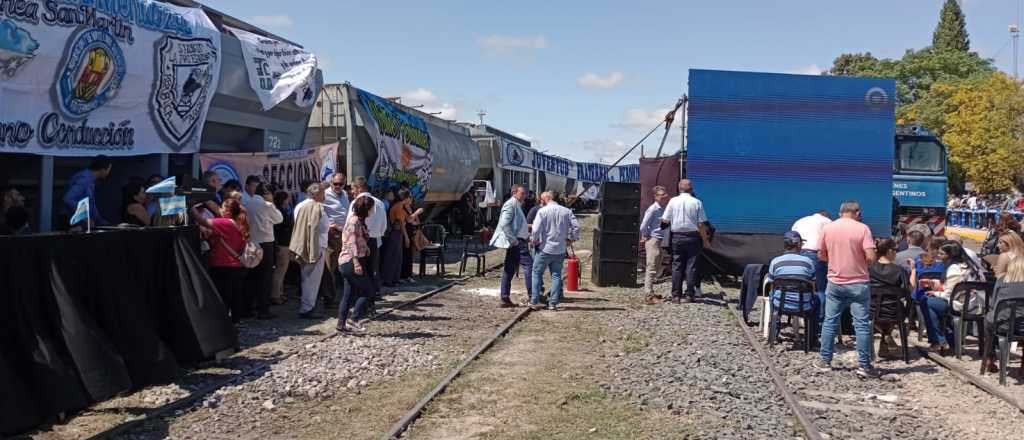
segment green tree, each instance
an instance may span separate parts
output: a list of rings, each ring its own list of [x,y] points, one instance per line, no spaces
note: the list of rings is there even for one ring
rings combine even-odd
[[[949,97],[947,105],[955,109],[945,117],[946,130],[944,140],[950,150],[950,158],[964,170],[968,179],[976,184],[980,192],[1006,191],[1019,182],[1024,165],[1024,120],[1020,116],[1024,111],[1024,90],[1018,81],[998,71],[982,81],[966,81]]]
[[[954,81],[987,75],[995,70],[991,60],[983,59],[975,53],[935,49],[931,47],[919,50],[908,50],[900,60],[878,59],[868,53],[841,54],[834,62],[828,74],[839,76],[876,77],[896,79],[896,101],[898,112],[901,116],[906,116],[907,108],[926,95],[933,85],[941,81]]]
[[[940,50],[946,50],[957,51],[966,53],[970,51],[970,43],[968,33],[966,29],[966,22],[965,17],[957,0],[946,0],[940,12],[940,20],[933,34],[933,47]]]

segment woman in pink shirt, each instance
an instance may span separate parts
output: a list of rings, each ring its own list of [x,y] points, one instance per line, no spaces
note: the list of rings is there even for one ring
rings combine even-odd
[[[233,198],[227,198],[220,207],[220,217],[208,219],[203,216],[203,205],[197,205],[192,208],[192,217],[197,224],[208,229],[210,233],[207,238],[210,248],[208,255],[209,273],[219,293],[224,305],[229,308],[232,321],[236,323],[247,316],[245,300],[244,283],[248,269],[242,266],[239,256],[244,252],[246,242],[249,238],[249,227],[247,213],[240,201]]]
[[[360,197],[353,202],[352,213],[347,220],[342,233],[342,245],[338,261],[339,265],[338,271],[348,282],[350,288],[344,290],[339,306],[339,316],[336,330],[345,333],[362,332],[363,328],[357,324],[362,317],[374,292],[374,287],[367,273],[370,251],[368,243],[369,235],[365,221],[372,213],[374,209],[374,200],[369,197]],[[354,313],[352,319],[348,319],[350,302],[353,294],[357,297],[354,308]]]

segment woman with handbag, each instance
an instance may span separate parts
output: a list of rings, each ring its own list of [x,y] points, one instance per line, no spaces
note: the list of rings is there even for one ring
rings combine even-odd
[[[361,333],[364,329],[356,323],[362,318],[375,291],[374,286],[368,275],[370,249],[368,243],[370,239],[365,221],[372,213],[374,209],[374,200],[369,197],[361,197],[356,199],[343,230],[341,249],[338,262],[339,266],[338,270],[340,275],[345,278],[351,288],[345,289],[340,301],[337,331],[345,333]],[[349,307],[354,294],[356,298],[352,319],[349,321]]]
[[[230,309],[231,319],[235,323],[252,315],[247,309],[244,288],[246,275],[248,270],[243,263],[243,259],[251,259],[246,256],[249,236],[249,227],[247,213],[239,200],[228,198],[221,204],[220,217],[209,219],[205,218],[202,213],[203,205],[197,205],[192,208],[192,216],[195,222],[211,231],[207,239],[211,248],[208,257],[211,278],[215,285],[226,308]]]

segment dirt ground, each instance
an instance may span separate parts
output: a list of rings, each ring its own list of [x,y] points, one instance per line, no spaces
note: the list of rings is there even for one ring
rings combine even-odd
[[[573,294],[564,311],[534,313],[466,371],[445,394],[429,406],[420,420],[407,432],[406,437],[414,439],[560,439],[593,438],[649,439],[685,437],[687,426],[661,421],[671,416],[664,410],[642,411],[620,397],[608,393],[600,386],[607,378],[608,366],[637,342],[602,323],[611,314],[622,314],[635,305],[626,298],[608,298],[602,293]]]

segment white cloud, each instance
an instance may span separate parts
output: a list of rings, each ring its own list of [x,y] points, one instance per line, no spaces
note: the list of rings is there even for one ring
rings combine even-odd
[[[787,71],[787,73],[795,74],[812,75],[819,75],[827,69],[821,67],[816,64],[809,65]]]
[[[615,71],[617,72],[612,72],[605,76],[601,76],[592,72],[588,72],[578,79],[578,85],[585,88],[600,89],[609,89],[614,88],[621,84],[625,78],[624,74],[621,72]]]
[[[421,111],[433,114],[438,117],[444,119],[452,120],[456,119],[458,112],[456,106],[448,102],[444,102],[431,90],[424,88],[418,88],[413,90],[407,91],[399,95],[402,99],[402,104],[412,107],[417,107]]]
[[[268,15],[264,16],[254,16],[249,19],[249,22],[254,25],[258,26],[274,28],[288,28],[292,27],[294,23],[290,16],[286,15]]]
[[[620,120],[611,125],[617,128],[642,129],[651,129],[663,120],[669,111],[673,110],[672,106],[649,111],[641,109],[627,109]],[[678,125],[678,120],[673,123]]]
[[[511,54],[521,52],[528,52],[548,48],[548,42],[546,37],[542,35],[528,36],[496,35],[489,35],[478,39],[478,44],[484,54],[494,56]]]

